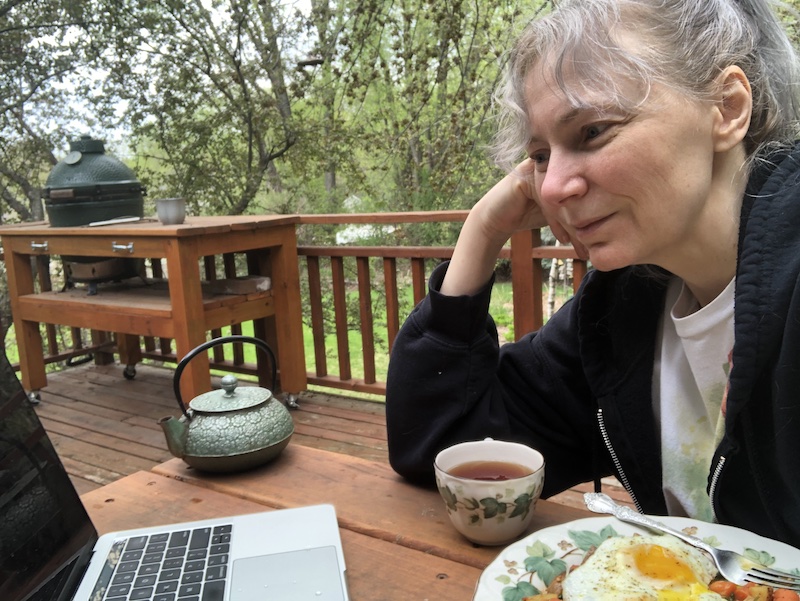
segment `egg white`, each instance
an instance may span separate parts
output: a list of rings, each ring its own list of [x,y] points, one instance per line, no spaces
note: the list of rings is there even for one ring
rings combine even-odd
[[[584,563],[568,574],[563,583],[563,601],[646,601],[723,601],[723,597],[706,588],[717,572],[712,559],[698,549],[694,548],[671,536],[636,536],[607,538]]]

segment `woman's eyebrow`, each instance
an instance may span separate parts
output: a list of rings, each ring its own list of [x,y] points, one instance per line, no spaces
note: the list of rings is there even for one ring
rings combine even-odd
[[[597,111],[597,107],[583,106],[574,107],[556,118],[557,125],[564,125],[573,121],[580,115],[588,111]],[[529,148],[533,145],[543,142],[534,132],[529,138],[526,148]]]

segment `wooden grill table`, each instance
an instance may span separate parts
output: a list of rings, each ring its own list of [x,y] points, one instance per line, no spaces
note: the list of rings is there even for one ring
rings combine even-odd
[[[133,345],[132,336],[151,336],[174,339],[178,359],[182,358],[206,340],[206,331],[274,315],[276,351],[282,390],[291,394],[305,390],[306,380],[295,225],[297,216],[225,216],[221,217],[188,217],[182,225],[164,225],[154,220],[94,227],[51,227],[46,223],[24,224],[0,228],[6,263],[11,304],[19,352],[23,386],[31,393],[46,386],[44,356],[39,324],[46,323],[118,333],[121,359],[129,364],[141,358],[137,340]],[[85,289],[35,293],[32,259],[46,255],[166,259],[167,286],[120,286],[100,287],[96,296],[87,295]],[[203,296],[199,258],[227,253],[247,253],[250,274],[271,276],[271,290],[250,294]],[[210,389],[208,356],[202,353],[189,363],[182,377],[182,396],[187,401]]]
[[[385,464],[291,443],[275,461],[261,468],[240,474],[216,475],[197,472],[177,459],[156,466],[152,473],[140,472],[86,494],[81,498],[100,532],[180,521],[331,502],[336,508],[344,547],[348,584],[353,601],[470,600],[482,571],[504,547],[479,547],[470,543],[453,529],[438,491],[413,486],[405,482]],[[590,512],[540,500],[536,506],[531,531],[590,516]]]

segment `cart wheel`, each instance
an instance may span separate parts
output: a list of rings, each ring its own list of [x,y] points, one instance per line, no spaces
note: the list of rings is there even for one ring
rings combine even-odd
[[[297,402],[297,395],[289,393],[286,397],[286,404],[288,408],[293,409],[299,409],[299,405]]]
[[[34,406],[40,404],[41,400],[40,392],[38,391],[31,391],[27,396],[29,403]]]
[[[128,380],[132,380],[135,378],[136,374],[136,370],[135,365],[127,365],[124,370],[123,373],[124,377]]]

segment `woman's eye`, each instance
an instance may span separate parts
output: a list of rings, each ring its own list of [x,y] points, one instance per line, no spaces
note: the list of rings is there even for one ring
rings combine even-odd
[[[535,153],[531,153],[530,157],[538,167],[542,167],[546,165],[546,164],[549,159],[549,154],[541,152],[537,152]]]
[[[593,124],[585,128],[584,133],[586,139],[591,140],[598,137],[604,133],[608,129],[609,125],[607,124]]]

